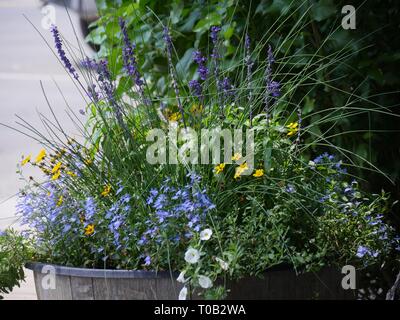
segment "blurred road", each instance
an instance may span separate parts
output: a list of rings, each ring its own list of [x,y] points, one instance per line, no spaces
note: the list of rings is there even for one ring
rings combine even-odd
[[[69,132],[75,132],[73,125],[65,112],[66,106],[52,79],[54,79],[60,87],[69,104],[75,112],[84,107],[84,101],[71,80],[44,41],[26,19],[23,14],[34,24],[53,47],[50,31],[43,28],[41,24],[44,15],[41,11],[41,2],[37,0],[0,0],[0,123],[15,126],[16,113],[43,131],[43,127],[37,115],[38,111],[46,115],[50,115],[39,81],[42,80],[48,98],[60,121]],[[19,228],[18,222],[15,216],[15,197],[22,183],[15,172],[16,164],[23,154],[35,156],[40,149],[39,145],[32,140],[0,125],[0,230],[10,226]],[[66,12],[63,7],[55,7],[55,22],[63,36],[76,46],[76,39]],[[27,282],[5,298],[7,299],[36,299],[31,272],[27,271]],[[79,42],[84,43],[79,27],[79,19],[74,13],[70,12],[71,18],[79,37]],[[39,176],[39,172],[27,170],[27,174]],[[92,52],[88,46],[84,45],[84,49],[90,56]]]

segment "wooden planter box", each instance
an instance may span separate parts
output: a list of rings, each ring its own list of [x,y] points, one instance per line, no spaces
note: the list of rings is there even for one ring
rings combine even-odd
[[[55,272],[55,289],[46,288],[47,281],[45,277],[49,277],[49,273],[42,273],[43,268],[47,264],[35,263],[29,263],[26,267],[33,270],[37,295],[39,300],[176,300],[182,285],[176,281],[177,274],[166,272],[115,270],[109,270],[65,267],[53,265]],[[239,299],[351,299],[356,299],[355,290],[344,290],[341,286],[342,274],[338,270],[331,268],[325,268],[317,273],[307,273],[298,275],[292,270],[285,268],[274,268],[265,272],[264,277],[248,277],[228,284],[230,291],[227,299]]]

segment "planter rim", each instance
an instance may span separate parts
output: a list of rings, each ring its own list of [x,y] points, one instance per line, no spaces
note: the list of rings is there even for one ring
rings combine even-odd
[[[25,267],[35,272],[42,272],[44,266],[50,266],[54,267],[56,275],[65,276],[85,277],[94,278],[135,278],[144,279],[167,278],[175,278],[178,276],[178,272],[160,271],[134,270],[101,269],[81,268],[75,267],[71,267],[56,265],[48,263],[30,262],[25,264]]]

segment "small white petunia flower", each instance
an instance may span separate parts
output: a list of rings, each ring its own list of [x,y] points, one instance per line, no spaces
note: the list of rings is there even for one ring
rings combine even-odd
[[[184,278],[185,274],[185,271],[182,271],[179,275],[177,279],[176,280],[181,283],[185,283],[186,281],[185,276]]]
[[[198,279],[199,284],[202,288],[207,289],[212,287],[212,282],[210,278],[206,276],[200,275]]]
[[[223,260],[217,257],[216,256],[216,260],[219,264],[221,268],[222,269],[226,271],[227,269],[228,271],[229,265],[229,264]]]
[[[183,287],[180,292],[179,295],[178,299],[181,300],[186,300],[187,296],[187,291],[188,293],[187,287]]]
[[[191,264],[194,264],[198,262],[200,258],[200,254],[199,251],[193,248],[189,248],[186,252],[184,257],[185,261]]]
[[[211,229],[204,229],[204,230],[200,232],[200,240],[201,240],[205,241],[210,239],[213,233]]]

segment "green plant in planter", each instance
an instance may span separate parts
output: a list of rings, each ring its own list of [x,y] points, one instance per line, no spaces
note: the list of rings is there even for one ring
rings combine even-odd
[[[192,53],[198,75],[185,86],[181,86],[174,64],[173,43],[169,29],[163,25],[163,46],[168,63],[171,94],[153,96],[147,85],[149,80],[141,74],[134,45],[128,34],[125,20],[118,19],[123,43],[118,48],[122,53],[118,62],[124,66],[124,77],[113,74],[112,60],[95,60],[80,56],[79,71],[75,69],[64,49],[65,43],[55,25],[52,30],[60,61],[89,100],[87,107],[79,116],[71,109],[82,137],[74,139],[67,134],[57,120],[42,119],[51,136],[43,135],[34,129],[29,134],[44,146],[36,157],[25,156],[19,166],[33,165],[44,173],[44,181],[30,178],[19,199],[18,211],[29,228],[27,232],[35,247],[35,260],[65,265],[104,268],[182,271],[178,281],[186,284],[179,296],[185,299],[190,288],[210,298],[223,298],[227,289],[217,284],[219,279],[238,279],[247,275],[258,275],[270,266],[285,263],[298,271],[314,270],[327,265],[342,265],[350,262],[361,266],[384,261],[399,243],[385,220],[389,201],[386,194],[370,195],[362,192],[346,171],[347,164],[341,162],[337,156],[325,153],[310,161],[304,154],[310,148],[323,143],[325,147],[342,155],[347,154],[330,143],[329,139],[314,133],[312,124],[304,126],[301,106],[293,102],[295,91],[316,75],[311,65],[318,64],[323,71],[325,59],[306,63],[301,74],[286,83],[273,72],[286,62],[274,56],[272,47],[262,42],[253,51],[250,36],[244,36],[243,50],[246,56],[242,63],[227,68],[223,61],[221,27],[210,27],[210,56],[198,50]],[[254,153],[235,148],[235,154],[225,142],[218,150],[231,156],[215,163],[198,163],[190,157],[194,149],[187,146],[191,130],[216,129],[249,131],[254,138]],[[346,111],[334,109],[328,110],[321,121],[334,124],[338,116],[345,117]],[[176,151],[179,162],[167,161]],[[310,142],[302,143],[305,136],[311,136]],[[154,149],[155,138],[162,145]],[[338,57],[326,63],[332,65]]]
[[[29,242],[15,231],[10,229],[4,231],[0,231],[0,299],[2,299],[1,294],[9,294],[15,286],[19,286],[19,283],[24,280],[25,277],[23,269],[25,262],[31,259],[32,251]]]

